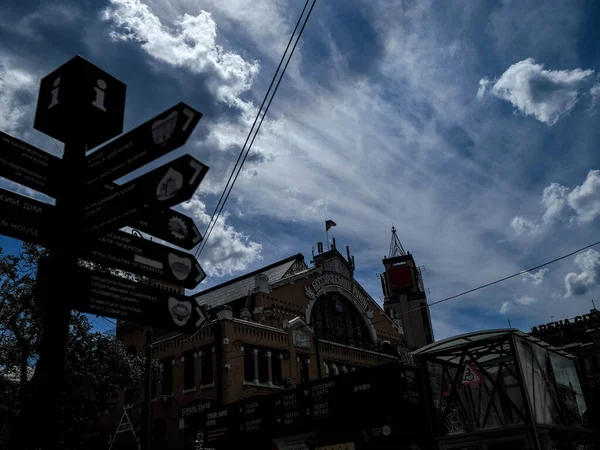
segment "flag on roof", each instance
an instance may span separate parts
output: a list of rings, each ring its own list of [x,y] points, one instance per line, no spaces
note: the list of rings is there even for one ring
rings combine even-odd
[[[326,220],[325,224],[326,226],[326,231],[327,231],[332,227],[336,226],[336,223],[332,220]]]

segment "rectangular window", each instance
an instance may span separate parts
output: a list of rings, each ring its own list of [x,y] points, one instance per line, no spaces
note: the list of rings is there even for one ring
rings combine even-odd
[[[170,357],[162,360],[161,364],[162,366],[161,392],[162,395],[168,395],[172,393],[172,380],[173,366],[172,361],[174,360]]]
[[[194,351],[190,350],[182,354],[183,363],[184,371],[184,382],[183,389],[185,390],[193,388],[195,385],[195,364]]]
[[[279,353],[273,352],[271,357],[272,371],[272,383],[279,386],[283,384],[282,369],[282,360]]]
[[[259,380],[260,383],[268,383],[268,362],[267,351],[261,348],[258,352],[258,358]]]
[[[248,382],[254,382],[254,349],[248,347],[244,347],[244,380]]]
[[[309,370],[309,361],[308,357],[304,356],[299,356],[298,359],[299,379],[299,383],[302,384],[307,383],[310,381]]]
[[[212,353],[212,348],[213,347],[209,346],[202,349],[201,356],[201,363],[202,377],[201,384],[206,385],[214,382],[213,362]]]

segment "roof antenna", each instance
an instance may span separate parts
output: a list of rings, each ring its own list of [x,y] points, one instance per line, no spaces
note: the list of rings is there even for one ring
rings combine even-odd
[[[391,258],[399,256],[405,256],[406,253],[396,233],[396,229],[393,225],[391,230],[392,236],[390,245],[389,254],[388,258]]]
[[[596,305],[595,307],[594,299],[591,300],[593,307],[593,309],[596,310]]]
[[[512,328],[511,323],[509,318],[507,319],[508,321],[509,328]]]

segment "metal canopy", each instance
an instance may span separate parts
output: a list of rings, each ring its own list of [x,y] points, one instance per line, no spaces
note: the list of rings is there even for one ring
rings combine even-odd
[[[508,328],[506,329],[496,329],[471,332],[455,336],[430,344],[412,352],[412,356],[425,357],[434,356],[445,361],[450,361],[455,357],[453,350],[456,350],[460,354],[461,350],[466,346],[470,348],[470,351],[474,351],[473,349],[479,347],[483,348],[488,346],[489,341],[503,338],[514,335],[535,343],[539,345],[571,359],[576,357],[572,355],[517,329]]]

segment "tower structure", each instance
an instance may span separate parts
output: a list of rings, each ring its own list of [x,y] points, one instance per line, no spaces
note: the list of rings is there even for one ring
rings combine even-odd
[[[392,227],[392,236],[388,255],[382,260],[385,270],[380,276],[384,298],[384,310],[390,316],[397,326],[402,327],[407,343],[414,348],[418,348],[433,342],[434,340],[429,309],[427,302],[427,295],[422,276],[422,270],[416,264],[412,254],[405,250],[397,235],[396,228]]]

